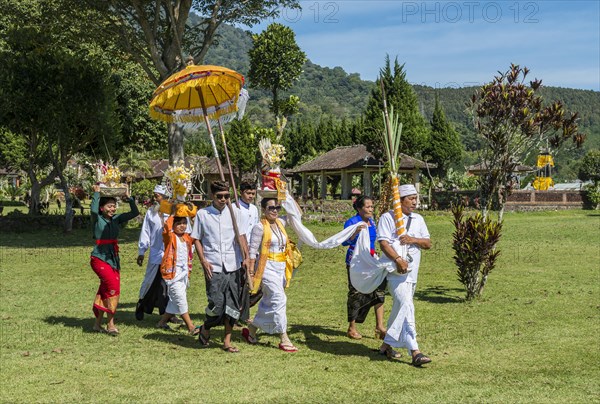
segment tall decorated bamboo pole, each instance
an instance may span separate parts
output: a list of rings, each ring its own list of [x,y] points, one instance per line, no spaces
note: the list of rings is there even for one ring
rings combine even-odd
[[[402,131],[402,125],[395,114],[392,106],[388,115],[387,102],[383,80],[380,80],[383,102],[383,117],[385,130],[382,135],[386,152],[390,166],[390,180],[392,196],[392,204],[395,223],[398,236],[404,234],[406,230],[402,211],[399,190],[399,177],[398,172],[400,139]]]

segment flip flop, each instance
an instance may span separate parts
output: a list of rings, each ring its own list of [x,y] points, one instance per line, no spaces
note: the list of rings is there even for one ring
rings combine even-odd
[[[158,324],[157,323],[156,328],[168,331],[171,331],[172,330],[170,326],[168,324],[164,324],[162,325]]]
[[[196,326],[193,330],[189,331],[189,333],[191,336],[195,336],[199,334],[200,332],[201,326]]]
[[[425,355],[421,353],[416,354],[412,359],[412,363],[411,364],[416,367],[419,367],[423,365],[431,362],[431,359]]]
[[[119,334],[119,330],[115,328],[113,329],[107,329],[106,332],[108,335],[113,336],[118,336]]]
[[[204,325],[203,324],[200,328],[198,335],[199,343],[200,341],[201,346],[206,347],[209,345],[210,337],[210,335],[207,336],[203,334],[204,329]]]
[[[170,323],[178,325],[183,324],[183,320],[175,316],[173,316],[168,320],[169,322]]]
[[[243,328],[242,331],[242,336],[247,343],[251,345],[256,345],[258,341],[256,337],[252,337],[248,328]]]
[[[385,351],[378,350],[378,353],[383,356],[386,356],[388,359],[392,360],[396,360],[400,358],[401,358],[402,354],[399,352],[395,350],[390,347],[389,347],[384,350]]]
[[[386,333],[386,332],[381,331],[377,329],[375,329],[375,339],[382,340],[384,340]]]
[[[351,339],[358,340],[362,339],[363,337],[360,333],[356,332],[347,332],[347,337]]]
[[[281,343],[278,345],[279,349],[285,352],[290,352],[290,353],[299,351],[298,350],[298,348],[293,345],[285,345]]]
[[[239,349],[233,346],[228,346],[230,347],[222,347],[222,350],[229,353],[239,353]]]

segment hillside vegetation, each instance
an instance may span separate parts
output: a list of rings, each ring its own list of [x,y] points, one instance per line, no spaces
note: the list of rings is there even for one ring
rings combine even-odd
[[[353,120],[361,116],[366,106],[368,98],[374,82],[360,79],[359,74],[346,72],[342,67],[323,67],[311,62],[309,58],[305,65],[300,79],[288,93],[300,96],[300,112],[292,120],[307,122],[318,125],[321,120],[332,118],[339,121],[343,119]],[[577,171],[577,162],[587,150],[600,147],[600,92],[568,88],[544,87],[541,93],[546,101],[561,100],[569,111],[579,112],[580,131],[586,134],[587,138],[582,149],[576,150],[569,144],[555,156],[562,179],[575,179]],[[468,153],[478,150],[478,143],[465,104],[478,87],[436,88],[420,85],[413,85],[420,104],[421,112],[428,122],[433,114],[436,92],[447,116],[459,133],[464,147]],[[231,26],[224,26],[220,29],[218,43],[211,48],[205,61],[206,64],[225,65],[247,75],[249,68],[248,50],[252,47],[251,33]],[[267,125],[273,118],[268,109],[270,96],[266,91],[250,88],[251,100],[247,109],[247,115],[254,124]],[[491,80],[495,72],[489,72]],[[382,54],[382,64],[386,56]],[[409,70],[407,76],[410,81]]]

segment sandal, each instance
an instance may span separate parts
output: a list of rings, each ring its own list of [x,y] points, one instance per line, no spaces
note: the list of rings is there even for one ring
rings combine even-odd
[[[189,335],[194,336],[198,335],[200,332],[200,330],[201,326],[196,326],[193,330],[189,330]]]
[[[382,331],[378,329],[375,329],[375,339],[382,340],[384,340],[385,336],[387,332],[386,331]]]
[[[378,350],[378,353],[383,356],[387,356],[387,359],[394,360],[401,358],[402,354],[399,352],[395,350],[390,346],[388,346],[384,351]]]
[[[209,345],[210,337],[210,335],[206,335],[202,332],[205,331],[204,325],[202,325],[199,330],[198,337],[201,346],[205,347]]]
[[[284,351],[285,352],[297,352],[298,350],[298,348],[293,345],[285,345],[282,343],[280,343],[278,347],[279,347],[279,349]]]
[[[421,353],[416,354],[412,359],[412,363],[411,364],[416,367],[419,367],[423,365],[431,362],[431,359],[425,355]]]
[[[163,324],[162,326],[159,322],[156,326],[156,328],[168,331],[170,331],[172,330],[170,326],[167,324]]]
[[[248,328],[243,328],[242,331],[242,336],[247,343],[251,345],[256,345],[258,341],[256,337],[252,337]]]
[[[233,346],[228,346],[230,347],[223,347],[222,350],[229,353],[239,353],[239,349]]]
[[[175,316],[173,316],[167,321],[170,323],[178,325],[183,324],[183,320]]]
[[[106,332],[106,333],[111,336],[115,336],[119,335],[119,330],[115,328],[111,329],[107,329]]]
[[[347,335],[347,337],[351,339],[358,340],[362,339],[362,335],[359,333],[355,331],[353,332],[348,331],[346,335]]]

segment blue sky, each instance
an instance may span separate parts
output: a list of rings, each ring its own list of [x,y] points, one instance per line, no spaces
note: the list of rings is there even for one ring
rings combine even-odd
[[[451,87],[475,85],[490,81],[498,70],[507,70],[512,62],[531,68],[530,78],[542,78],[544,85],[553,86],[600,90],[600,0],[578,1],[404,1],[397,0],[379,1],[354,0],[319,1],[300,1],[302,11],[284,10],[276,21],[291,27],[295,31],[297,42],[313,62],[326,67],[341,66],[347,73],[359,73],[362,79],[374,80],[387,54],[405,64],[408,79],[411,83],[428,85],[434,87]],[[261,32],[272,20],[251,28],[255,32]]]

